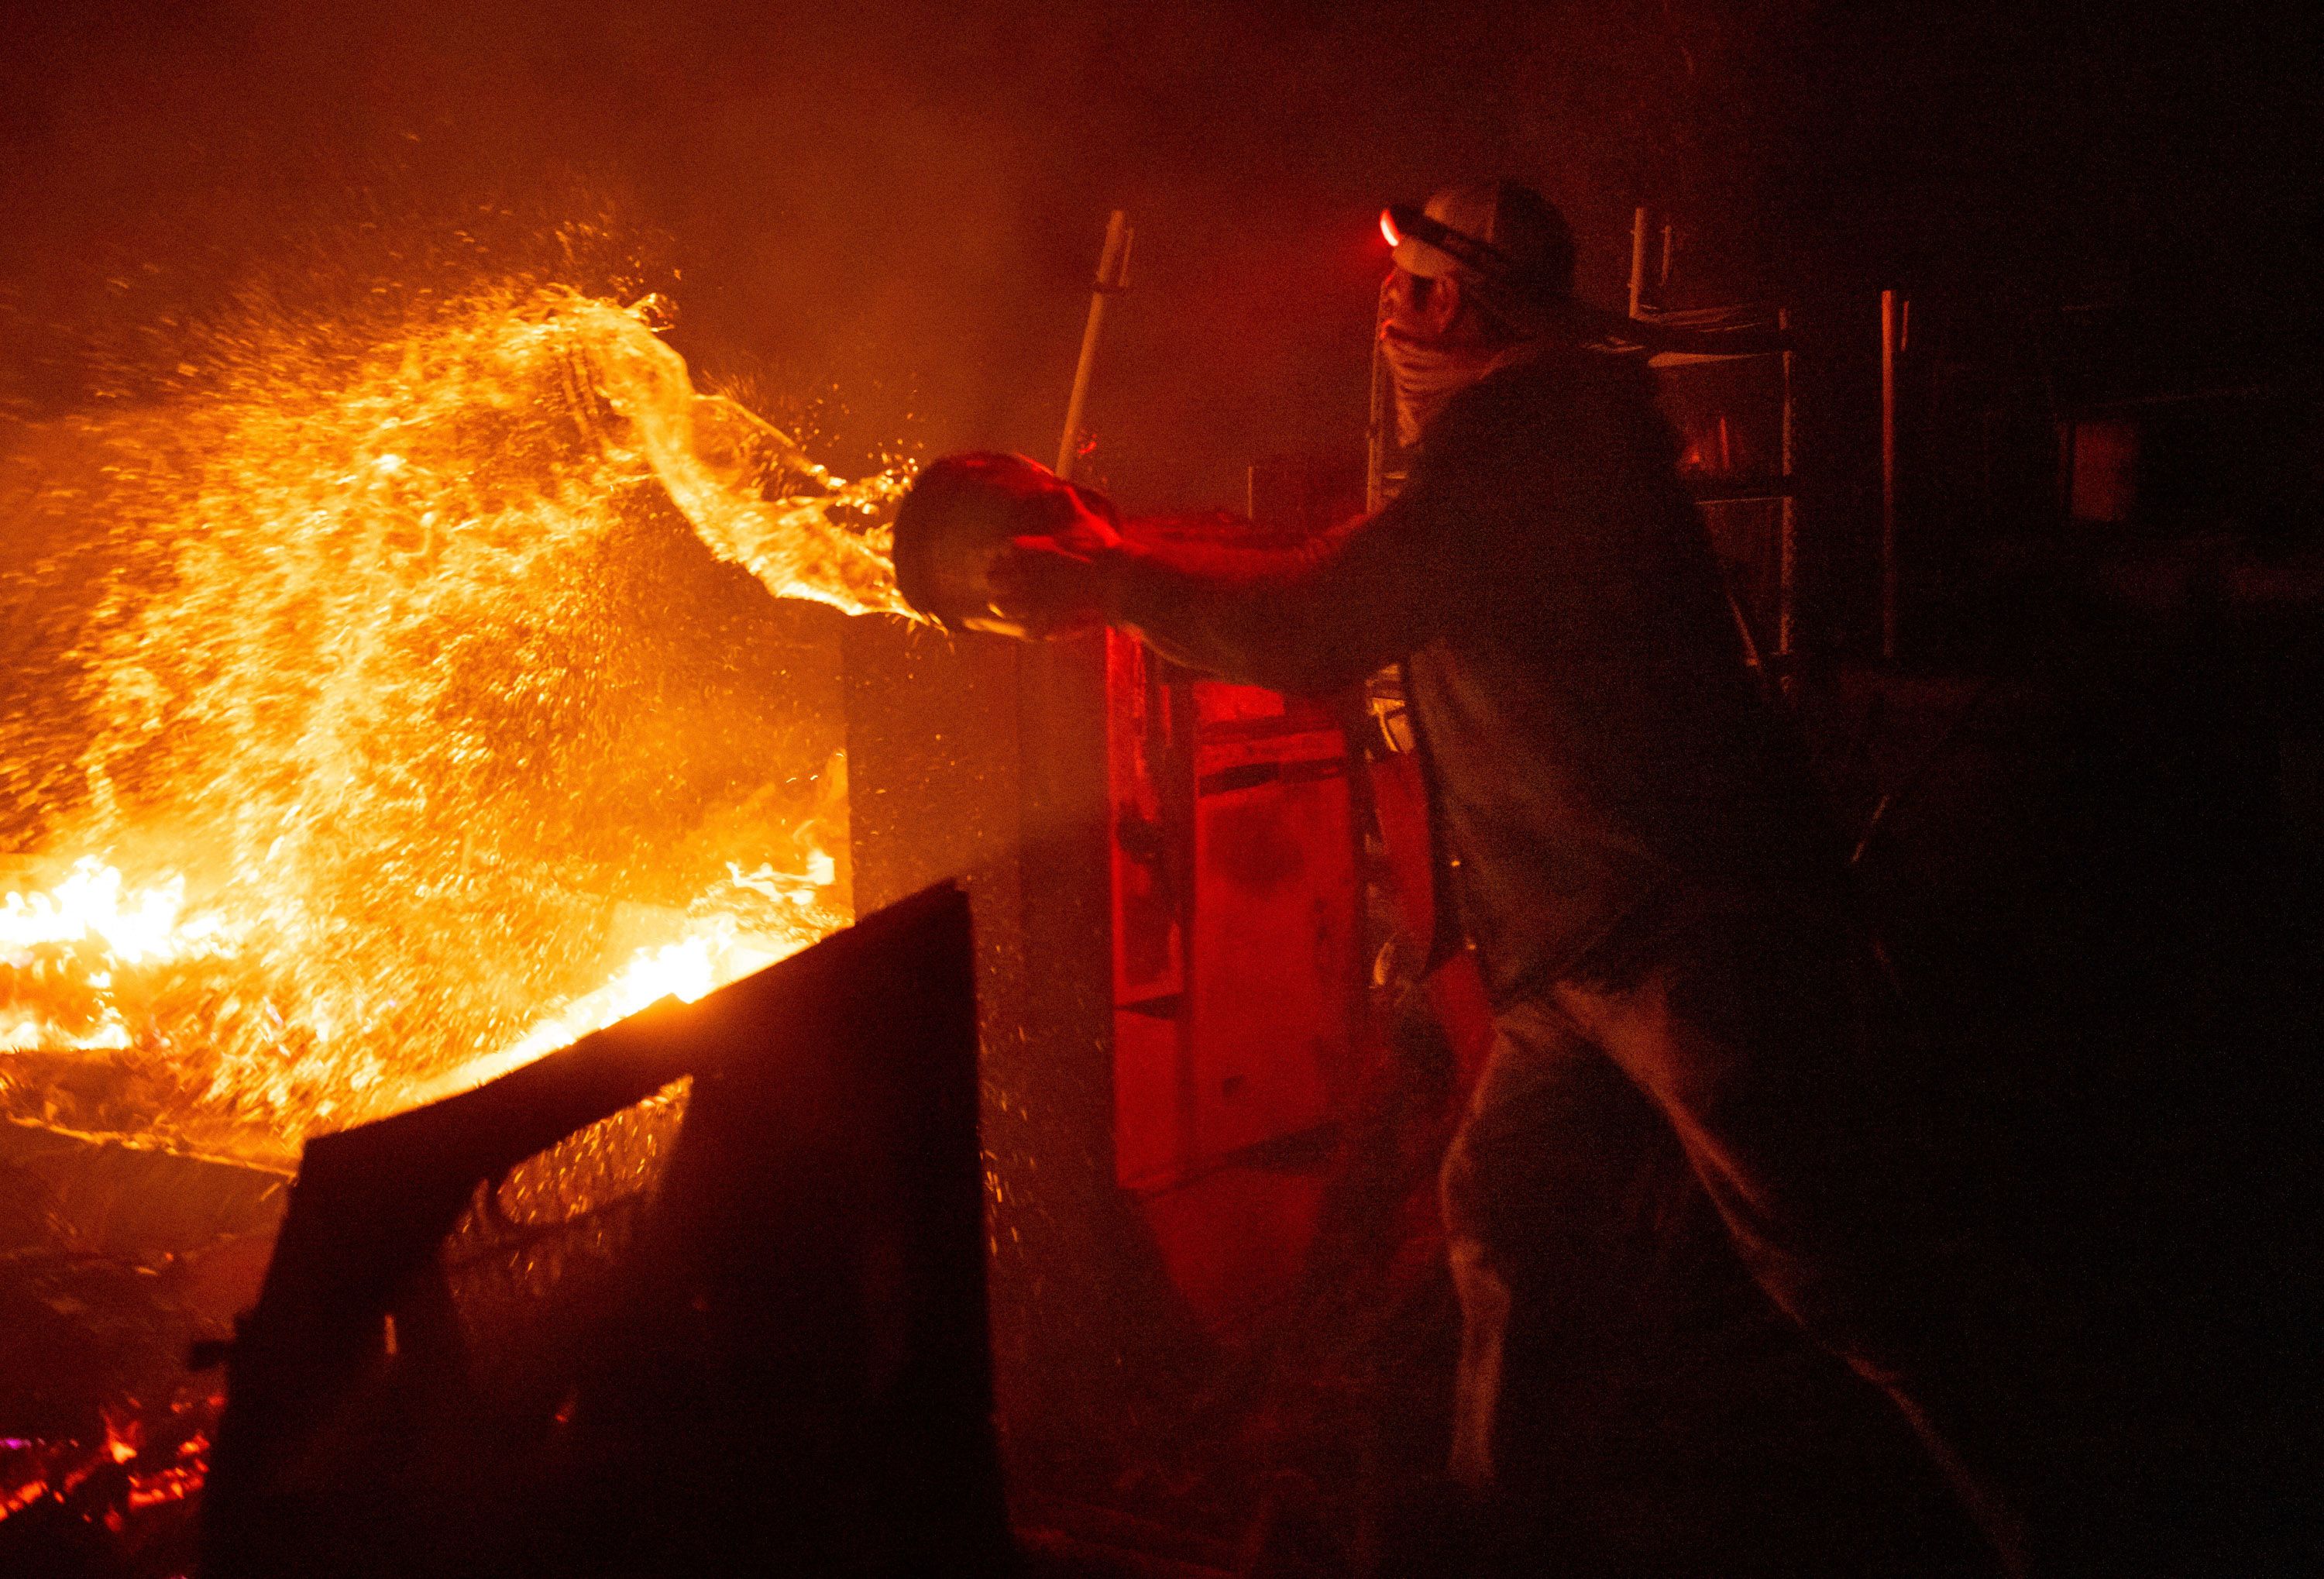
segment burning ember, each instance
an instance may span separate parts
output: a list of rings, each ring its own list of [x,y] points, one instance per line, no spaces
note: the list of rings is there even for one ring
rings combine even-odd
[[[752,617],[687,536],[784,599],[899,614],[882,524],[905,480],[899,467],[843,483],[743,406],[696,390],[685,364],[637,312],[564,291],[525,288],[412,305],[385,327],[268,321],[220,336],[163,406],[57,425],[25,440],[33,483],[0,496],[44,554],[0,573],[0,608],[55,645],[30,697],[0,701],[0,833],[30,847],[0,862],[0,1112],[200,1150],[283,1157],[304,1139],[496,1074],[671,993],[692,998],[801,947],[849,920],[844,758],[803,725],[769,736],[713,703],[715,688],[764,683],[724,642]],[[107,1096],[60,1109],[53,1093],[98,1067]]]
[[[211,1437],[224,1399],[207,1394],[176,1400],[166,1409],[139,1412],[134,1399],[106,1412],[104,1439],[96,1445],[0,1437],[0,1520],[51,1498],[69,1509],[79,1501],[117,1529],[124,1516],[198,1497],[207,1473]]]

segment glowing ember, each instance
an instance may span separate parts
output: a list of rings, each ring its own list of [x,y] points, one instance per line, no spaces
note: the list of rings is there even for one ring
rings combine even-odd
[[[177,1398],[166,1407],[140,1413],[134,1399],[104,1411],[102,1441],[91,1443],[65,1439],[0,1438],[0,1522],[46,1501],[66,1517],[102,1525],[119,1535],[126,1519],[163,1510],[198,1497],[207,1479],[211,1436],[225,1399],[215,1393]]]
[[[72,519],[81,559],[0,568],[18,605],[41,596],[43,574],[87,605],[71,631],[69,693],[0,718],[0,812],[31,810],[37,847],[0,872],[0,1094],[21,1110],[32,1054],[102,1056],[131,1090],[143,1131],[180,1143],[268,1150],[499,1072],[672,993],[691,998],[801,947],[847,920],[843,766],[828,739],[745,737],[712,693],[739,660],[717,642],[752,619],[688,536],[782,598],[899,614],[882,524],[906,481],[899,470],[843,485],[740,404],[696,392],[683,360],[629,311],[561,291],[531,290],[412,307],[387,326],[265,324],[217,337],[216,358],[166,410],[81,423],[69,437],[105,456],[99,487],[55,485],[8,508]]]

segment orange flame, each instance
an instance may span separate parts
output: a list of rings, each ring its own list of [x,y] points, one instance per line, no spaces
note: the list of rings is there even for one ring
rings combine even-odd
[[[158,423],[112,430],[106,494],[56,505],[97,514],[124,554],[77,650],[88,726],[70,771],[32,786],[0,716],[0,812],[11,790],[35,796],[42,846],[5,864],[15,885],[0,899],[0,1100],[14,1086],[7,1056],[82,1054],[117,1060],[158,1138],[268,1151],[521,1063],[673,992],[691,998],[795,950],[846,921],[844,770],[836,755],[756,754],[776,775],[755,790],[707,771],[686,780],[687,740],[655,733],[665,681],[635,653],[658,639],[616,596],[630,560],[674,526],[773,593],[854,614],[899,614],[884,522],[908,480],[900,468],[845,484],[739,403],[696,392],[683,359],[617,305],[549,291],[435,305],[387,330],[263,323],[222,339],[216,375]],[[667,769],[620,780],[608,764],[635,758]]]

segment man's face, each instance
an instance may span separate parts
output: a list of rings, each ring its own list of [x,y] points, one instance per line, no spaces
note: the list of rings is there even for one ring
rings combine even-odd
[[[1382,287],[1388,323],[1401,335],[1416,339],[1434,339],[1447,330],[1455,306],[1452,282],[1416,276],[1400,268],[1392,268]]]
[[[1386,320],[1404,333],[1416,332],[1417,327],[1415,316],[1416,295],[1425,292],[1425,282],[1400,268],[1391,267],[1383,283],[1382,293]]]

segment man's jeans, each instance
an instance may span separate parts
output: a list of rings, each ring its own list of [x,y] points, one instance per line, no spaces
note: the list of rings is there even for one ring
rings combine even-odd
[[[1442,1170],[1449,1251],[1464,1317],[1451,1473],[1475,1488],[1489,1483],[1512,1288],[1534,1282],[1526,1260],[1575,1255],[1582,1247],[1545,1242],[1521,1224],[1542,1193],[1572,1187],[1554,1152],[1572,1133],[1545,1122],[1591,1056],[1608,1059],[1660,1110],[1758,1287],[1810,1334],[1893,1398],[2014,1568],[2022,1562],[2023,1538],[1992,1453],[1975,1446],[2017,1436],[1994,1385],[1965,1379],[1987,1373],[1961,1329],[1964,1297],[1925,1211],[1914,1149],[1878,1058],[1896,1039],[1885,1035],[1869,958],[1808,905],[1742,897],[1693,901],[1625,949],[1627,959],[1499,1008],[1494,1046]]]

